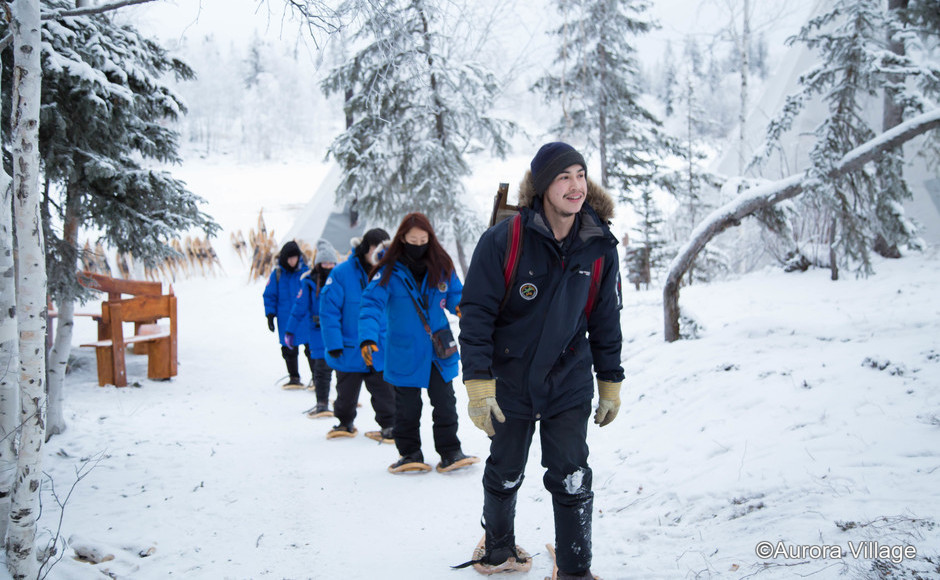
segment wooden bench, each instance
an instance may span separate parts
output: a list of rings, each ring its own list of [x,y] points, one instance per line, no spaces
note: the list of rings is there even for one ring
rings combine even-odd
[[[80,345],[84,347],[95,347],[98,373],[99,385],[113,384],[118,387],[127,386],[125,355],[128,345],[145,346],[148,359],[148,379],[169,379],[177,374],[177,308],[176,299],[171,286],[167,295],[162,294],[162,283],[117,279],[84,271],[78,274],[78,281],[82,286],[108,293],[108,300],[103,302],[101,314],[98,320],[98,341]],[[135,323],[135,332],[133,336],[124,336],[123,322]],[[168,325],[158,325],[157,320],[168,319]],[[122,294],[129,294],[131,298],[123,298]]]

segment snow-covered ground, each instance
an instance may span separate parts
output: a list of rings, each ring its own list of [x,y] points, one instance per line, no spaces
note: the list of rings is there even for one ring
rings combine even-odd
[[[621,414],[609,427],[588,429],[595,486],[594,571],[606,580],[666,578],[875,578],[897,566],[917,570],[922,578],[940,578],[940,258],[933,250],[896,261],[877,261],[875,277],[830,282],[828,270],[794,274],[768,270],[723,283],[683,289],[680,304],[700,324],[700,338],[667,345],[662,339],[661,292],[626,289],[623,314],[625,382]],[[42,538],[55,534],[61,516],[49,479],[61,502],[80,476],[65,505],[60,534],[68,544],[48,578],[261,578],[437,579],[477,578],[473,570],[451,571],[449,566],[467,561],[480,535],[482,465],[450,474],[390,475],[385,468],[398,457],[394,448],[363,438],[326,440],[332,420],[310,420],[302,413],[315,402],[311,392],[286,392],[275,386],[285,373],[275,336],[266,330],[261,297],[263,282],[248,282],[247,267],[227,244],[231,230],[249,231],[263,206],[268,227],[284,233],[326,170],[318,164],[240,166],[218,161],[189,163],[175,173],[211,203],[206,209],[226,228],[215,242],[225,274],[178,280],[172,285],[179,299],[179,375],[167,383],[146,379],[146,357],[128,355],[129,388],[98,387],[93,349],[74,348],[79,366],[66,380],[67,430],[45,446]],[[529,578],[542,579],[551,570],[544,544],[553,540],[551,501],[541,482],[540,453],[536,437],[518,504],[517,540],[536,557]],[[486,457],[489,442],[461,413],[460,435],[466,452]],[[430,435],[430,407],[426,404],[423,428],[425,459],[437,463]],[[98,565],[73,559],[79,547],[114,556]],[[361,432],[376,427],[365,393],[357,424]],[[852,558],[851,549],[875,547],[875,541],[889,558]],[[78,319],[74,345],[94,336],[93,323]],[[459,409],[465,409],[466,393],[455,383]],[[772,557],[760,558],[761,542],[770,542]]]

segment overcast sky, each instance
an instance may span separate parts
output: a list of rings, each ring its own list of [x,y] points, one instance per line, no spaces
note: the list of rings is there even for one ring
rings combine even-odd
[[[267,40],[294,43],[301,32],[301,23],[286,10],[284,0],[160,0],[143,5],[122,9],[123,13],[143,31],[149,31],[164,39],[189,37],[194,40],[211,33],[220,41],[242,42],[256,34]],[[650,6],[650,13],[660,22],[661,28],[639,39],[639,48],[645,62],[652,63],[670,39],[676,46],[687,34],[695,35],[702,45],[707,45],[719,29],[727,25],[735,10],[736,22],[740,28],[740,11],[744,0],[654,0]],[[750,0],[753,34],[766,33],[772,50],[779,50],[786,37],[794,33],[813,7],[823,0],[782,0],[775,2]],[[538,4],[551,4],[545,0],[500,0],[499,5],[509,19],[545,20],[550,28],[554,16],[536,8]]]

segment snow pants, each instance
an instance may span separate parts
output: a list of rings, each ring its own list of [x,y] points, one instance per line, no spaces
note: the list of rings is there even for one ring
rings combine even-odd
[[[415,457],[423,460],[423,454],[421,450],[420,425],[423,404],[422,399],[422,392],[426,390],[432,406],[433,437],[436,451],[442,455],[459,450],[461,446],[457,433],[458,423],[458,414],[456,408],[456,400],[452,382],[445,382],[436,366],[432,364],[429,382],[427,389],[416,387],[395,387],[396,407],[394,437],[399,454],[404,457]]]
[[[282,345],[281,348],[282,357],[285,361],[289,377],[299,382],[300,377],[298,359],[298,350]]]
[[[336,388],[337,397],[334,403],[334,415],[342,425],[352,426],[357,415],[357,405],[363,381],[371,395],[371,402],[375,415],[375,420],[382,429],[393,427],[395,414],[395,397],[393,387],[383,379],[383,374],[379,372],[351,373],[343,372],[336,370],[337,382]]]
[[[328,403],[332,371],[324,358],[316,359],[308,358],[310,365],[315,388],[316,398],[318,403]]]
[[[592,472],[587,462],[589,451],[586,440],[588,422],[591,412],[590,401],[539,421],[542,456],[542,466],[546,468],[542,483],[552,496],[555,530],[556,561],[560,571],[569,574],[583,574],[589,570],[592,558],[591,543],[591,530],[593,505]],[[486,532],[486,544],[487,562],[494,563],[504,561],[515,544],[514,521],[517,493],[522,483],[529,450],[536,425],[536,420],[519,419],[507,416],[504,423],[493,421],[495,433],[491,439],[490,454],[486,462],[483,479],[484,495],[483,519]]]

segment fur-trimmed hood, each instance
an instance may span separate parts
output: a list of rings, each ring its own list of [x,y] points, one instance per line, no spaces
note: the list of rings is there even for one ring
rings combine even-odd
[[[614,217],[614,201],[604,188],[587,178],[587,191],[585,201],[595,212],[602,223],[606,224]],[[519,193],[518,206],[532,208],[534,200],[536,196],[533,179],[530,170],[527,170],[524,177],[519,186]]]

